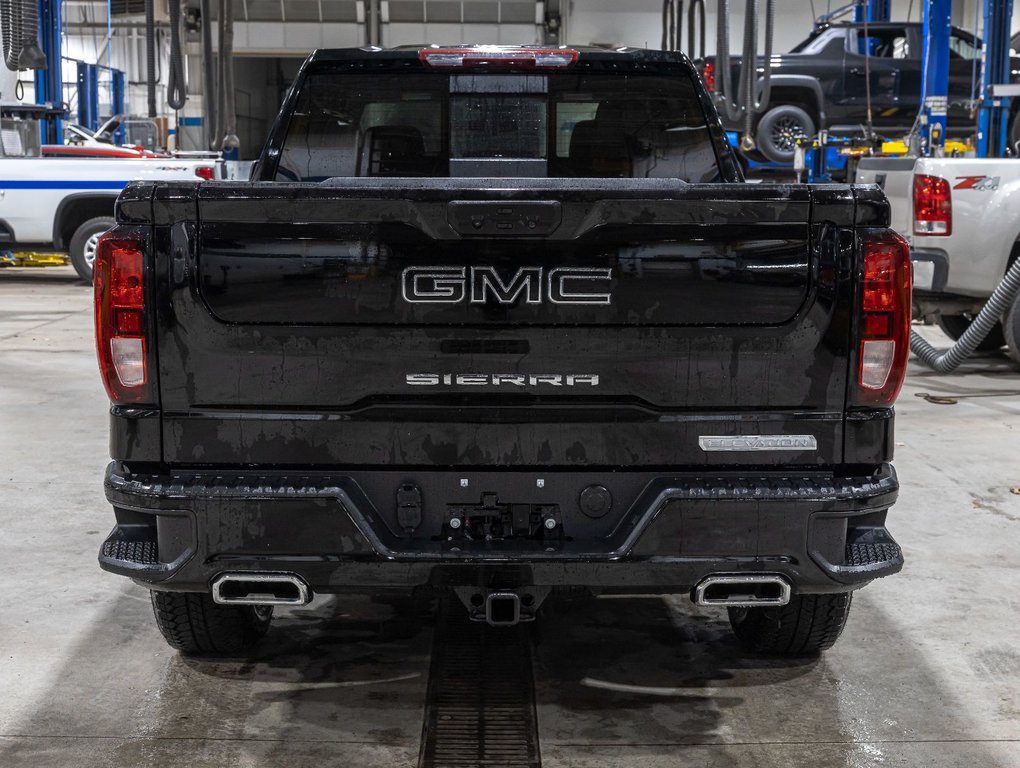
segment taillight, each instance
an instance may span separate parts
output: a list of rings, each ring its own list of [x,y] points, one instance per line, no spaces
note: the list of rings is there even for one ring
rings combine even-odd
[[[95,323],[98,360],[103,381],[110,399],[113,403],[141,403],[152,402],[148,368],[147,320],[145,304],[144,251],[142,235],[138,230],[114,228],[101,236],[97,245],[94,265]]]
[[[211,181],[215,179],[215,168],[212,166],[197,166],[194,171],[195,175],[204,180]]]
[[[902,386],[907,364],[911,314],[911,270],[909,246],[903,238],[890,230],[873,230],[865,233],[862,239],[863,265],[860,326],[860,343],[855,404],[867,406],[889,406],[893,404]]]
[[[927,175],[915,175],[913,183],[913,202],[914,218],[913,231],[915,235],[943,236],[952,234],[952,203],[950,183],[944,178]]]
[[[491,69],[553,69],[569,67],[577,61],[579,55],[577,50],[565,48],[537,48],[506,46],[472,46],[444,48],[427,48],[419,50],[419,58],[425,65],[435,68],[460,68],[481,66]]]
[[[702,71],[702,77],[707,90],[710,92],[715,92],[715,70],[714,63],[710,62],[707,62]]]

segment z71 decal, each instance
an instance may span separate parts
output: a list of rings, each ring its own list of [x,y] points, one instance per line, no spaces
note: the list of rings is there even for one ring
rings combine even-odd
[[[976,175],[974,176],[956,176],[957,182],[953,188],[959,190],[992,191],[999,189],[1000,177],[994,177],[982,175]]]

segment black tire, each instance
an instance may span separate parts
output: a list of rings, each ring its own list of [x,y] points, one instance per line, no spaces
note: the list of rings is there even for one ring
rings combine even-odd
[[[1006,312],[1002,322],[1002,329],[1008,356],[1020,365],[1020,295],[1014,301],[1010,310]]]
[[[748,650],[755,653],[794,656],[814,655],[831,647],[842,633],[850,608],[852,593],[793,596],[786,606],[767,608],[729,608],[729,617],[732,628],[741,644]]]
[[[768,110],[758,122],[756,133],[757,146],[761,153],[772,162],[793,163],[797,137],[811,139],[815,134],[816,128],[813,118],[803,109],[793,105],[779,105]]]
[[[93,263],[95,255],[94,250],[95,239],[104,232],[116,225],[116,220],[112,217],[103,216],[90,219],[81,224],[74,233],[69,244],[69,252],[71,263],[80,277],[86,282],[91,284],[93,279]]]
[[[970,325],[973,318],[966,315],[940,315],[937,319],[937,323],[944,333],[955,341],[961,337]],[[977,351],[986,352],[998,350],[1006,343],[1001,323],[995,325],[978,346]]]
[[[150,594],[157,626],[169,645],[186,656],[219,655],[238,655],[253,648],[267,632],[271,622],[273,609],[269,606],[218,605],[209,594],[165,592],[152,590]]]

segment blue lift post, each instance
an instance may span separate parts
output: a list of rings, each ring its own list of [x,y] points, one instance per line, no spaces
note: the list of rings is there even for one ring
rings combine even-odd
[[[125,73],[118,69],[110,69],[111,81],[111,115],[121,115],[125,114]],[[114,143],[118,145],[124,143],[124,129],[121,124],[117,129],[114,136]]]
[[[858,24],[886,22],[891,21],[891,0],[858,0],[854,10],[854,22]],[[859,34],[858,39],[859,53],[863,56],[866,52],[863,47],[867,44],[870,48],[867,52],[873,54],[877,40],[866,41],[863,34]]]
[[[951,28],[951,0],[925,0],[923,21],[922,78],[922,109],[921,154],[925,156],[940,156],[943,148],[947,123],[950,42]]]
[[[1007,143],[1010,98],[994,94],[993,90],[996,85],[1010,84],[1011,80],[1010,65],[1010,34],[1013,0],[984,0],[984,41],[981,86],[981,103],[978,116],[978,138],[977,153],[979,157],[1003,157]]]
[[[77,86],[78,120],[79,124],[94,131],[99,128],[99,69],[97,65],[77,60]]]
[[[891,0],[860,0],[854,11],[854,19],[855,23],[863,23],[865,20],[869,22],[887,22],[891,20]]]
[[[62,108],[63,103],[61,19],[61,0],[39,0],[39,15],[41,47],[46,56],[48,67],[44,70],[37,70],[35,75],[36,101],[42,103]],[[57,117],[43,119],[41,128],[42,142],[49,144],[62,143],[62,119]]]

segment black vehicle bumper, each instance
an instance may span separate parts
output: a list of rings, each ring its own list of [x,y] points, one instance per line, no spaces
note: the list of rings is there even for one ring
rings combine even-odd
[[[421,522],[411,531],[402,531],[389,505],[405,474],[387,471],[338,473],[178,472],[167,475],[132,474],[115,462],[107,470],[105,494],[114,507],[118,523],[101,548],[100,566],[159,590],[208,591],[214,578],[226,572],[285,572],[298,575],[315,592],[366,591],[476,585],[582,587],[603,591],[669,593],[686,592],[708,575],[720,573],[779,573],[800,593],[846,592],[903,567],[902,552],[885,528],[886,511],[895,500],[899,486],[893,468],[888,463],[865,475],[839,477],[830,472],[697,472],[670,474],[611,472],[409,472],[425,491]],[[559,535],[545,539],[464,540],[452,538],[443,518],[450,503],[484,489],[520,500],[530,492],[558,505]],[[618,509],[596,520],[581,513],[576,490],[599,479],[616,496]]]

